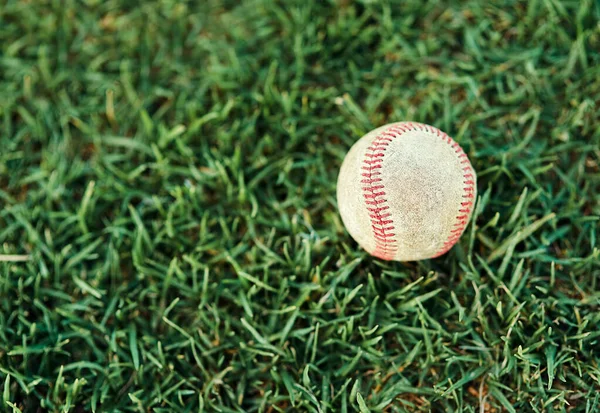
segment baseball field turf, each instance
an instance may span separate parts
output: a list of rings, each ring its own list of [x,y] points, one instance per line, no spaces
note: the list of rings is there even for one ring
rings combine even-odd
[[[600,403],[600,4],[594,0],[354,1],[350,0],[234,1],[0,0],[0,412],[599,412]],[[456,247],[438,259],[404,263],[383,261],[366,254],[345,231],[336,206],[336,179],[344,155],[355,141],[374,127],[400,120],[423,122],[444,130],[461,144],[478,173],[478,205],[472,221]]]

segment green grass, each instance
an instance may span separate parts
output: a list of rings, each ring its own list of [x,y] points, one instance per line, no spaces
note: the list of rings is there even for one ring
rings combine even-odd
[[[0,411],[243,412],[444,412],[594,412],[600,410],[600,4],[593,0],[469,1],[316,1],[274,2],[267,0],[197,2],[88,0],[38,1],[0,0],[0,255],[30,255],[29,261],[0,261]],[[457,247],[439,259],[406,264],[384,262],[366,255],[345,232],[336,208],[335,185],[340,162],[354,141],[377,125],[400,120],[423,121],[447,131],[465,148],[479,174],[480,197],[475,219]]]

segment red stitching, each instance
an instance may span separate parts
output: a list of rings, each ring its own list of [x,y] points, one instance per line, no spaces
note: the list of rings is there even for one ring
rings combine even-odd
[[[441,249],[435,254],[433,258],[439,257],[449,251],[458,241],[462,235],[467,225],[474,206],[474,201],[465,201],[461,202],[461,209],[458,210],[459,214],[456,217],[456,222],[453,227],[456,229],[451,230],[448,238],[444,243]],[[463,172],[464,184],[462,199],[474,199],[475,187],[475,175],[467,155],[457,142],[445,134],[443,134],[443,140],[453,147],[461,165],[469,165],[462,168]]]
[[[369,217],[375,219],[383,218],[387,218],[387,217],[391,216],[391,213],[386,213],[388,214],[379,214],[381,215],[373,214],[369,214]],[[387,223],[391,223],[394,221],[384,221],[387,225]]]
[[[396,135],[390,135],[389,133],[385,132],[383,133],[387,136],[393,136],[394,138],[400,134],[404,133],[408,131],[404,126],[393,126],[387,129],[396,133]]]
[[[381,211],[389,209],[389,206],[383,206],[385,207],[373,208],[367,208],[370,212],[374,212],[377,213]]]
[[[385,191],[378,191],[386,188],[381,177],[377,177],[380,175],[386,149],[392,141],[407,132],[414,130],[426,131],[434,134],[454,149],[461,165],[466,165],[462,168],[465,187],[462,196],[465,200],[461,204],[453,229],[440,250],[436,253],[435,257],[442,255],[448,251],[460,238],[468,222],[474,203],[475,181],[475,177],[468,156],[460,146],[447,134],[432,126],[414,122],[402,123],[404,124],[390,126],[376,137],[368,148],[364,156],[360,183],[362,184],[363,195],[372,225],[373,236],[375,240],[375,250],[372,254],[383,259],[392,260],[399,249],[395,237],[395,233],[389,232],[395,229],[394,223],[391,212],[383,212],[390,208],[386,199],[380,197],[385,196]]]
[[[396,228],[394,226],[382,227],[378,227],[377,225],[373,224],[372,227],[373,229],[384,232],[387,231],[394,229]],[[379,225],[385,225],[383,222]],[[389,220],[388,223],[390,222]]]
[[[388,234],[384,235],[374,232],[373,235],[374,238],[379,241],[385,245],[386,245],[390,242],[394,241],[393,236],[396,234]],[[384,257],[379,257],[382,258]]]
[[[365,179],[361,179],[363,194],[371,222],[372,226],[372,233],[375,240],[375,250],[372,254],[383,259],[389,260],[393,259],[398,247],[396,246],[395,233],[391,232],[394,228],[390,212],[382,212],[389,209],[389,205],[385,205],[388,201],[381,197],[385,196],[384,186],[382,183],[382,178],[375,177],[382,173],[376,170],[382,168],[382,164],[386,149],[390,142],[399,136],[398,132],[394,127],[390,127],[378,135],[367,149],[363,159],[363,165],[361,169],[366,172],[360,174]]]
[[[377,228],[374,226],[372,226],[373,233],[381,237],[388,238],[395,236],[395,234],[393,233],[386,233],[385,231],[391,230],[389,228],[385,228],[381,229]]]
[[[385,192],[374,192],[372,193],[367,193],[363,194],[364,198],[367,199],[375,199],[380,196],[385,195]],[[381,200],[384,201],[386,200]]]
[[[390,236],[390,237],[386,236],[382,236],[379,234],[375,233],[371,234],[373,235],[376,244],[381,246],[383,249],[384,247],[389,250],[398,249],[398,247],[394,242],[393,244],[394,239]]]
[[[371,192],[376,189],[380,189],[384,188],[384,185],[378,185],[380,186],[368,187],[363,187],[364,192],[365,191],[369,191]]]
[[[373,205],[375,206],[382,203],[386,202],[386,200],[382,199],[381,200],[367,201],[364,202],[368,205]]]
[[[377,158],[385,156],[384,155],[384,153],[378,152],[377,153],[369,154],[365,154],[365,157],[373,158]]]

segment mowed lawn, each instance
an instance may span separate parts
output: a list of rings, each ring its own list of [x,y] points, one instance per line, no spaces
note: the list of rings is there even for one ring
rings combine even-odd
[[[403,1],[295,0],[198,1],[0,0],[0,255],[0,412],[53,412],[598,412],[600,407],[600,4],[593,0]],[[463,146],[478,173],[479,202],[473,219],[460,243],[442,258],[410,263],[385,262],[368,255],[347,235],[336,208],[336,178],[344,155],[356,140],[375,127],[401,119],[429,123],[447,132]]]

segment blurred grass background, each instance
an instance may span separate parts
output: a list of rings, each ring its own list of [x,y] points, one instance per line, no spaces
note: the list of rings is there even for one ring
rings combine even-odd
[[[600,201],[600,8],[594,0],[468,1],[209,1],[205,2],[85,0],[0,0],[0,254],[30,254],[28,262],[0,262],[0,409],[5,411],[250,412],[430,412],[594,412],[600,410],[600,258],[598,249]],[[426,122],[447,131],[465,148],[479,174],[480,199],[474,222],[456,248],[440,259],[406,264],[383,262],[366,255],[345,232],[336,209],[335,182],[343,156],[355,140],[374,127],[399,119]]]

